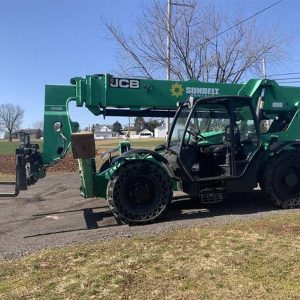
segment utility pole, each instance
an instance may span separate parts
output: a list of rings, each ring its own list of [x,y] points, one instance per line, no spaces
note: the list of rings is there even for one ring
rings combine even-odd
[[[263,73],[263,79],[266,79],[267,75],[266,77],[266,64],[265,57],[263,57],[262,65],[263,63],[262,67]]]
[[[196,6],[186,4],[182,4],[173,2],[170,1],[172,0],[167,0],[167,44],[166,63],[166,67],[167,65],[166,72],[166,79],[169,80],[170,80],[170,76],[171,58],[171,27],[172,9],[172,5],[179,6],[189,7],[193,8]],[[170,128],[170,118],[166,118],[166,139]]]
[[[167,44],[166,63],[167,67],[166,72],[166,79],[169,80],[170,80],[170,56],[171,48],[170,50],[171,42],[170,44],[171,40],[171,0],[168,0],[167,5]],[[167,136],[170,129],[170,117],[166,118],[166,138],[167,140]]]
[[[128,132],[126,134],[127,138],[130,139],[130,132],[131,128],[130,115],[129,117],[128,130]]]
[[[166,56],[167,70],[166,68],[167,74],[167,80],[170,80],[170,50],[171,40],[171,4],[172,6],[171,0],[168,0],[167,5],[167,51]]]

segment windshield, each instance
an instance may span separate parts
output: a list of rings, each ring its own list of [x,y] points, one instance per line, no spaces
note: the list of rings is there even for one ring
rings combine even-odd
[[[204,103],[200,101],[196,105],[187,125],[187,120],[191,110],[187,105],[184,105],[179,112],[177,117],[174,122],[169,142],[170,147],[177,145],[178,146],[182,139],[184,144],[190,143],[194,140],[202,141],[206,140],[212,143],[220,143],[224,134],[225,130],[230,127],[230,115],[228,106],[229,102]],[[257,139],[256,131],[252,113],[248,104],[236,99],[233,105],[234,125],[240,133],[241,139],[242,140],[250,139],[255,140]],[[187,130],[184,136],[185,126]]]
[[[223,137],[226,130],[230,128],[230,123],[229,102],[215,103],[203,103],[199,102],[196,106],[192,114],[188,124],[185,137],[183,139],[185,143],[189,143],[193,140],[204,141],[215,143],[221,142],[221,138]],[[242,101],[236,99],[233,103],[233,119],[235,131],[238,131],[241,140],[257,140],[257,134],[252,113],[248,104]],[[192,135],[194,139],[190,139]]]
[[[229,115],[225,106],[221,104],[203,104],[199,103],[196,107],[191,118],[189,125],[187,130],[193,133],[201,132],[202,134],[207,132],[218,131],[224,131],[224,128],[230,124]]]
[[[204,134],[204,136],[206,132],[224,132],[224,128],[230,124],[229,116],[225,105],[212,103],[213,104],[204,104],[198,103],[193,112],[188,124],[186,133],[184,137],[184,143],[189,143],[191,140],[190,135]],[[177,145],[178,147],[183,137],[184,131],[188,117],[190,113],[191,109],[186,105],[182,107],[182,108],[177,117],[174,121],[175,123],[170,138],[169,147]]]

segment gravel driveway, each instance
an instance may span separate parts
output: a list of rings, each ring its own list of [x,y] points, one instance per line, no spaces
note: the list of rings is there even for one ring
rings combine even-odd
[[[159,233],[170,229],[191,226],[206,226],[227,223],[238,220],[244,221],[249,218],[258,217],[272,213],[285,212],[275,210],[263,197],[262,193],[258,190],[251,193],[235,196],[222,203],[211,205],[203,205],[196,201],[191,200],[181,195],[176,194],[171,206],[161,222],[149,225],[135,226],[119,225],[110,212],[104,199],[96,199],[86,200],[79,195],[79,174],[72,173],[64,175],[49,175],[27,191],[23,192],[16,198],[0,198],[0,258],[9,259],[28,254],[43,248],[58,247],[70,244],[96,241],[118,237],[140,236]]]

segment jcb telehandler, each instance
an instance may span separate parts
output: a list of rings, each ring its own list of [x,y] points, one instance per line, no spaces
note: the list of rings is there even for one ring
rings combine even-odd
[[[107,199],[110,209],[117,219],[124,223],[133,224],[143,224],[156,220],[166,211],[172,196],[172,191],[180,190],[205,203],[221,202],[224,196],[233,193],[250,191],[259,185],[266,195],[276,206],[284,208],[300,207],[300,88],[280,86],[273,80],[250,80],[244,84],[226,84],[206,83],[193,80],[181,82],[126,78],[117,78],[107,74],[99,74],[90,76],[73,78],[70,85],[47,85],[45,97],[44,140],[44,151],[40,153],[37,145],[31,144],[28,137],[24,136],[20,148],[16,150],[17,165],[16,188],[14,195],[45,176],[46,169],[65,156],[71,145],[74,158],[78,159],[81,179],[81,195],[87,198],[102,197]],[[159,146],[154,151],[142,149],[130,149],[129,141],[121,141],[119,145],[119,155],[112,158],[112,152],[99,171],[95,166],[95,146],[93,133],[78,132],[78,123],[70,121],[68,106],[69,101],[76,101],[76,106],[84,106],[95,115],[118,116],[169,116],[174,118],[166,144]]]

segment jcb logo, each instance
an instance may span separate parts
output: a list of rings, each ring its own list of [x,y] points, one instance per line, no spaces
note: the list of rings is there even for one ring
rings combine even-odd
[[[140,81],[136,79],[117,78],[116,78],[111,78],[110,81],[110,87],[115,88],[124,88],[135,89],[139,89],[140,87]]]

